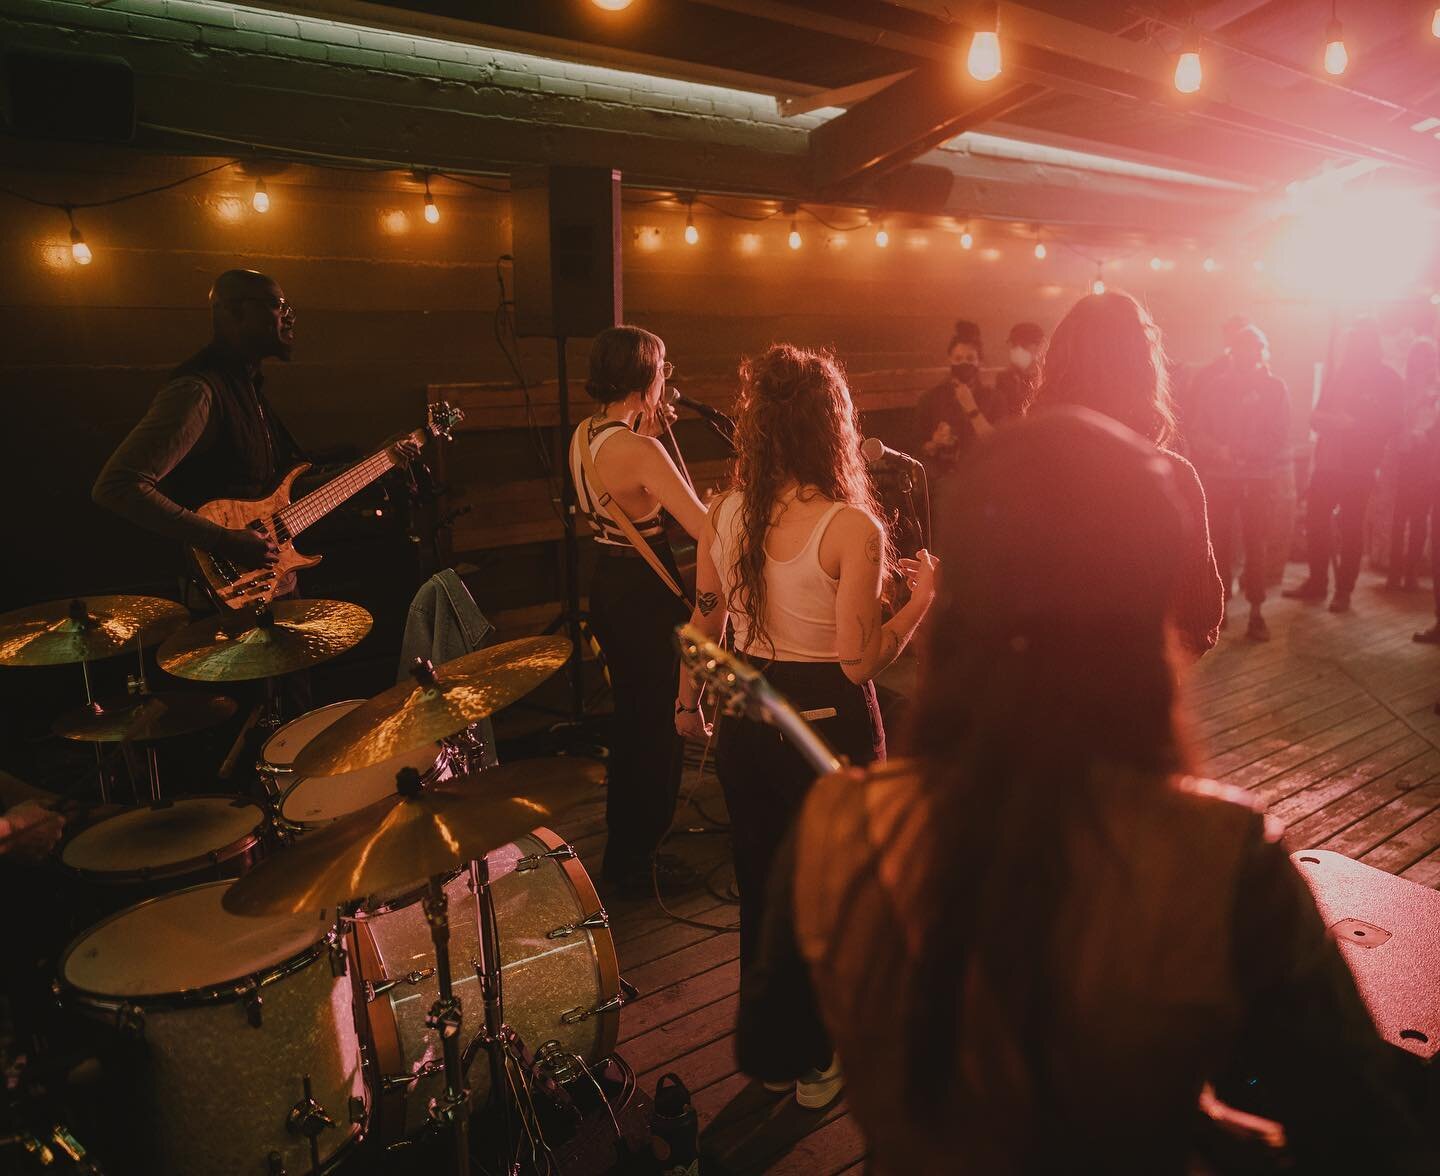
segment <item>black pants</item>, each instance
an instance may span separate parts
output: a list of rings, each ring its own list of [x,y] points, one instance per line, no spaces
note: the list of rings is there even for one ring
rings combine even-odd
[[[674,730],[674,705],[678,683],[678,654],[673,635],[675,626],[688,619],[687,609],[640,557],[602,553],[590,590],[591,626],[604,654],[613,691],[614,713],[608,772],[606,814],[608,835],[601,876],[612,882],[649,869],[649,861],[672,822],[683,764],[683,742]],[[671,560],[667,549],[661,559]]]
[[[744,990],[746,969],[757,959],[770,865],[818,773],[776,729],[750,719],[724,720],[716,755],[716,769],[728,807],[736,878],[740,896],[741,985]],[[800,712],[834,708],[835,716],[811,721],[836,754],[858,766],[885,759],[885,737],[873,683],[854,685],[836,663],[775,662],[764,668],[768,681]]]
[[[1274,495],[1273,480],[1254,478],[1211,478],[1205,485],[1212,540],[1217,567],[1229,597],[1233,580],[1238,530],[1244,559],[1241,587],[1246,600],[1253,605],[1263,604],[1266,594],[1266,569]]]
[[[1418,575],[1426,541],[1432,498],[1434,489],[1422,471],[1402,462],[1398,471],[1392,520],[1389,578],[1393,580],[1413,580]]]
[[[1336,592],[1349,594],[1357,581],[1363,542],[1363,533],[1366,508],[1374,483],[1374,471],[1317,470],[1312,476],[1308,493],[1307,532],[1310,579],[1321,584],[1327,584],[1331,553],[1331,518],[1338,508],[1340,539],[1339,563],[1336,574]]]

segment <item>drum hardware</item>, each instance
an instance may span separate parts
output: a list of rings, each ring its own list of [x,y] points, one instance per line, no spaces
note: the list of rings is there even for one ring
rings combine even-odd
[[[570,937],[580,931],[599,928],[608,929],[609,925],[609,918],[608,913],[602,908],[574,923],[563,925],[547,932],[547,939],[556,940]]]
[[[444,1094],[432,1101],[429,1109],[430,1121],[450,1131],[454,1155],[455,1176],[469,1176],[468,1096],[461,1067],[459,1035],[462,1022],[461,1003],[454,995],[450,971],[448,906],[443,877],[431,876],[423,903],[426,920],[430,927],[435,956],[439,994],[426,1018],[426,1025],[440,1033],[443,1052]]]
[[[304,1097],[291,1108],[286,1119],[286,1128],[293,1133],[305,1137],[309,1142],[312,1176],[319,1176],[321,1168],[318,1139],[323,1132],[336,1126],[336,1122],[313,1097],[311,1077],[308,1073],[303,1076]]]
[[[627,980],[620,978],[621,991],[615,995],[588,1009],[579,1008],[573,1009],[561,1015],[560,1019],[563,1024],[570,1025],[578,1024],[593,1017],[600,1016],[606,1013],[618,1010],[639,997],[639,990]]]
[[[422,970],[412,971],[396,978],[379,982],[366,982],[365,989],[367,1001],[374,1000],[376,996],[380,995],[402,984],[412,986],[417,986],[435,975],[436,970],[433,966]]]
[[[545,860],[569,860],[578,857],[573,845],[566,843],[554,849],[538,854],[528,855],[517,860],[513,868],[517,872],[525,872],[539,868]]]

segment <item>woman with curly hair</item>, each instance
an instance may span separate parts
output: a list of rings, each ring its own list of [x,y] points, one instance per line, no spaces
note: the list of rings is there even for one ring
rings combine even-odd
[[[912,592],[909,601],[885,622],[881,612],[882,589],[894,562],[863,459],[857,415],[840,366],[829,354],[779,344],[741,366],[733,489],[713,502],[698,557],[695,625],[717,640],[733,617],[738,651],[762,666],[770,683],[810,720],[837,753],[860,765],[885,759],[885,737],[872,679],[895,660],[919,625],[934,595],[936,561],[925,551],[897,562]],[[729,809],[741,921],[741,991],[751,984],[771,860],[814,779],[814,772],[775,729],[741,718],[723,729],[715,763]],[[801,1106],[822,1107],[838,1094],[842,1079],[823,1040],[808,1059],[811,1069],[795,1086]],[[676,706],[676,728],[693,739],[709,736],[694,681],[682,674]],[[803,1007],[781,1021],[803,1022]]]
[[[1205,494],[1192,464],[1167,447],[1176,436],[1176,420],[1170,395],[1167,364],[1159,328],[1147,311],[1131,296],[1115,291],[1080,298],[1053,332],[1047,351],[1041,380],[1030,412],[1065,403],[1095,410],[1119,422],[1157,446],[1174,468],[1175,484],[1189,517],[1190,537],[1172,602],[1176,633],[1181,645],[1196,659],[1215,646],[1224,614],[1224,593],[1210,539]]]

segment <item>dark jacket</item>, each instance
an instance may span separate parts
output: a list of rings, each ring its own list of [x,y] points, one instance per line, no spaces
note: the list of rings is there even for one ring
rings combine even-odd
[[[1290,402],[1285,383],[1262,367],[1243,372],[1228,363],[1209,367],[1198,377],[1191,393],[1187,432],[1190,456],[1204,479],[1270,479],[1282,472],[1290,456]]]
[[[949,472],[970,448],[982,430],[977,428],[976,417],[983,416],[985,423],[992,426],[1011,415],[1003,396],[993,388],[982,384],[974,388],[975,410],[969,414],[956,399],[956,381],[947,378],[922,395],[914,411],[912,453],[925,464],[928,475],[934,478]],[[938,430],[942,424],[948,426],[948,434],[941,434],[944,439],[935,444]]]
[[[1343,366],[1327,381],[1317,404],[1312,427],[1318,436],[1315,453],[1315,469],[1353,474],[1373,474],[1378,468],[1388,443],[1402,430],[1404,421],[1404,391],[1402,378],[1382,362],[1372,367]]]

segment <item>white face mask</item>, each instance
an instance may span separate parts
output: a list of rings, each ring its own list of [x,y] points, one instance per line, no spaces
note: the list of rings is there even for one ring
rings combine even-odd
[[[1033,362],[1034,356],[1030,350],[1020,347],[1013,347],[1010,352],[1010,361],[1015,368],[1027,371]]]

